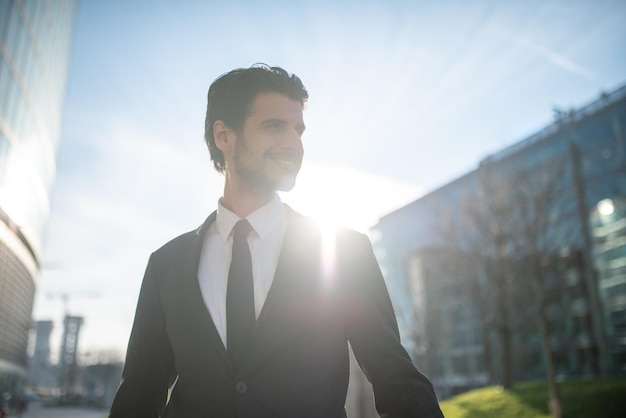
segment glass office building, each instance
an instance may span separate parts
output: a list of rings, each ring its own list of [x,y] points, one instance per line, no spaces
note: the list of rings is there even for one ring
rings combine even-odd
[[[594,246],[594,259],[597,270],[598,286],[604,313],[604,331],[606,336],[609,361],[614,364],[623,366],[626,362],[626,197],[603,199],[593,208],[591,218],[591,227]]]
[[[543,291],[546,297],[545,310],[557,375],[564,377],[600,373],[626,373],[626,208],[626,86],[600,97],[582,108],[555,114],[555,121],[535,134],[479,162],[476,169],[381,219],[371,231],[372,240],[397,311],[403,341],[420,366],[431,377],[442,397],[502,380],[504,364],[490,364],[502,351],[502,330],[506,328],[509,335],[504,338],[514,359],[509,371],[513,380],[541,378],[545,373],[539,336],[535,329],[538,315],[532,298],[534,274],[530,269],[533,252],[541,254]],[[544,173],[544,202],[550,192],[555,196],[542,217],[528,218],[528,214],[541,203],[519,200],[535,179]],[[468,218],[476,222],[480,201],[491,204],[489,216],[484,218],[481,227],[468,232]],[[533,243],[529,230],[541,221],[546,224],[535,231]],[[475,241],[477,232],[482,235],[483,243]],[[526,234],[526,243],[517,239]]]
[[[26,372],[27,346],[36,281],[41,262],[42,235],[50,209],[50,193],[56,170],[56,151],[60,133],[61,115],[66,88],[70,51],[78,0],[0,0],[0,319],[0,392],[10,392],[18,387]]]

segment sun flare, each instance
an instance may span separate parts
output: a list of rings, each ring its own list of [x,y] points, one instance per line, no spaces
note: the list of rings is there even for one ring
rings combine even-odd
[[[298,177],[295,188],[290,192],[281,194],[282,199],[288,204],[301,213],[314,219],[325,229],[333,230],[339,227],[346,227],[365,233],[378,222],[381,217],[397,209],[419,197],[420,192],[419,188],[398,181],[373,174],[342,167],[334,167],[305,163]]]

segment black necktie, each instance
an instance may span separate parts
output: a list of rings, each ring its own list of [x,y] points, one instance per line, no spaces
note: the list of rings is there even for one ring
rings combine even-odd
[[[234,228],[233,237],[232,258],[228,278],[226,301],[227,339],[227,349],[236,365],[245,348],[252,333],[255,323],[254,295],[251,257],[247,237],[252,228],[246,219],[239,221]]]

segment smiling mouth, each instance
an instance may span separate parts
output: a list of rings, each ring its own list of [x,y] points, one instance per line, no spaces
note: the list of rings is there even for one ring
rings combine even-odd
[[[301,164],[302,159],[301,155],[296,153],[292,153],[286,154],[281,153],[279,154],[269,154],[268,157],[282,166],[288,169],[297,169]]]

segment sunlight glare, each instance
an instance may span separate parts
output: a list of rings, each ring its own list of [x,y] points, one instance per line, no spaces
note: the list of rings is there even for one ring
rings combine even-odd
[[[327,225],[323,225],[321,229],[321,261],[323,280],[324,285],[328,287],[331,285],[335,276],[336,268],[336,235],[337,231],[334,227]]]
[[[383,216],[403,206],[419,197],[420,192],[419,188],[392,179],[377,175],[343,167],[334,167],[309,163],[304,165],[293,191],[280,195],[285,202],[304,215],[311,217],[326,228],[335,229],[341,227],[347,227],[365,233]]]

